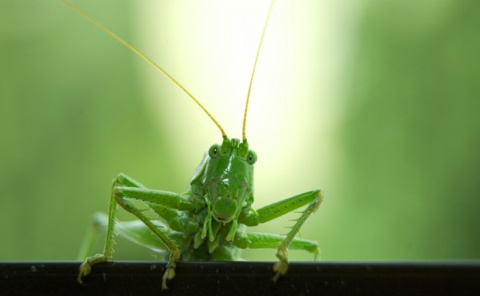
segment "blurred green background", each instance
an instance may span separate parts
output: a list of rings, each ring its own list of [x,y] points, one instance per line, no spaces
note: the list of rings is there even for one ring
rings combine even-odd
[[[293,194],[319,187],[325,191],[325,201],[301,231],[301,237],[320,241],[323,261],[479,259],[480,192],[480,84],[478,80],[480,73],[480,2],[446,0],[440,1],[320,1],[295,2],[277,1],[260,59],[247,126],[249,141],[258,154],[255,183],[257,208]],[[107,210],[111,181],[121,171],[150,187],[179,192],[185,189],[195,168],[210,145],[221,140],[218,130],[181,92],[124,47],[56,1],[0,0],[0,260],[74,260],[93,212]],[[224,126],[230,136],[240,137],[242,106],[255,51],[268,3],[237,3],[177,1],[175,5],[162,1],[90,1],[74,2],[157,61],[197,96]],[[153,259],[152,253],[118,239],[117,259]],[[251,230],[284,234],[294,215]],[[274,251],[245,251],[246,260],[275,260]],[[292,260],[311,260],[312,255],[291,251]]]

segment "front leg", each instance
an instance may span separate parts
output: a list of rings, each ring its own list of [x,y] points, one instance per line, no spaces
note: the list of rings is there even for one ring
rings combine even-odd
[[[114,236],[115,235],[114,231],[117,206],[117,202],[113,193],[115,187],[121,186],[139,188],[144,188],[144,186],[138,182],[123,174],[119,174],[115,179],[112,185],[112,193],[110,198],[108,216],[108,220],[104,250],[102,254],[98,254],[86,258],[79,268],[79,272],[77,280],[80,284],[83,284],[84,278],[91,274],[93,265],[111,260],[113,254]],[[89,236],[87,242],[88,246],[82,245],[80,256],[85,256],[85,252],[90,249],[93,243],[93,239]],[[97,224],[96,220],[93,224]]]
[[[164,233],[145,215],[128,201],[130,199],[152,202],[157,198],[163,199],[164,196],[161,191],[147,190],[148,189],[140,190],[136,188],[124,187],[114,187],[113,194],[117,202],[127,211],[133,214],[139,219],[163,242],[170,253],[169,260],[167,264],[167,269],[164,274],[162,281],[162,289],[164,290],[168,289],[167,284],[167,280],[172,280],[175,276],[176,263],[180,257],[181,253],[180,249],[177,245],[174,240]]]
[[[276,273],[273,279],[275,283],[279,278],[281,276],[285,275],[288,269],[287,249],[297,233],[298,233],[301,227],[307,219],[320,205],[323,200],[322,192],[320,190],[316,191],[312,191],[310,196],[314,198],[303,212],[280,245],[278,246],[278,250],[276,255],[280,260],[274,266],[274,270]],[[299,198],[300,200],[301,194]]]
[[[167,270],[164,275],[162,283],[162,289],[167,289],[166,282],[175,276],[175,271],[176,263],[180,256],[180,250],[175,241],[160,229],[147,217],[138,209],[129,202],[129,200],[135,200],[143,202],[154,210],[155,206],[159,206],[156,210],[160,211],[162,207],[179,210],[190,210],[194,208],[194,205],[177,194],[169,192],[148,189],[132,179],[121,174],[114,182],[112,189],[108,218],[107,235],[103,254],[88,257],[81,266],[78,280],[81,284],[84,278],[90,274],[93,265],[110,260],[113,254],[113,242],[116,213],[117,204],[121,205],[125,210],[133,214],[147,226],[162,242],[170,253],[170,258],[167,265]],[[168,217],[165,218],[168,222]]]
[[[246,215],[243,218],[241,222],[249,226],[254,226],[269,221],[293,211],[303,206],[308,205],[297,220],[289,232],[277,246],[277,256],[280,260],[274,266],[274,270],[276,273],[273,279],[276,283],[280,276],[285,275],[288,269],[288,261],[287,250],[302,226],[310,215],[318,208],[323,200],[323,196],[321,191],[317,189],[299,194],[274,203],[266,206],[256,211],[251,211]]]

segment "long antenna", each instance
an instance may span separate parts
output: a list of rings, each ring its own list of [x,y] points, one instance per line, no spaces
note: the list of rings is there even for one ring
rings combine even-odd
[[[245,106],[243,121],[242,130],[242,135],[243,141],[246,141],[246,121],[249,103],[252,85],[253,84],[254,76],[260,52],[264,38],[271,14],[274,6],[275,0],[272,0],[270,5],[265,23],[263,29],[259,45],[257,49],[257,51],[251,76],[249,84],[247,96]]]
[[[190,92],[177,81],[167,72],[144,54],[127,42],[114,33],[96,20],[91,17],[74,5],[65,0],[59,0],[66,6],[77,13],[91,23],[110,35],[111,36],[136,54],[148,63],[159,71],[176,85],[196,103],[206,114],[215,124],[219,129],[221,133],[223,138],[225,138],[226,134],[224,130],[214,117],[210,113]]]

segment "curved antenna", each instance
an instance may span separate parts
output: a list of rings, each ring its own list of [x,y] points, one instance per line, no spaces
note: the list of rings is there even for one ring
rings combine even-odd
[[[263,29],[259,45],[257,49],[257,51],[251,76],[250,79],[247,96],[245,106],[243,120],[242,131],[242,135],[243,141],[246,141],[246,121],[249,103],[251,91],[252,86],[257,63],[264,38],[265,34],[269,21],[273,8],[275,1],[276,0],[272,0],[270,5]]]
[[[132,51],[160,72],[177,86],[195,102],[206,114],[215,124],[219,129],[221,133],[223,138],[227,137],[225,131],[218,122],[204,106],[184,87],[170,75],[170,74],[133,46],[124,40],[107,28],[74,5],[65,0],[59,0],[66,6],[77,13],[88,21],[102,30],[111,36],[116,40]]]

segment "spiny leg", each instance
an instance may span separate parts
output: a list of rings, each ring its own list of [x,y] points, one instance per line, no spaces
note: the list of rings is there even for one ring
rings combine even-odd
[[[284,240],[280,244],[276,255],[280,260],[274,266],[274,271],[277,271],[272,281],[276,282],[279,278],[281,276],[285,275],[288,269],[287,249],[291,243],[295,236],[299,231],[301,227],[307,219],[320,205],[323,200],[323,196],[321,191],[319,191],[314,195],[315,199],[310,203],[297,220],[297,221],[286,236]]]
[[[316,211],[323,199],[324,198],[320,190],[316,199],[304,210],[302,214],[297,220],[297,221],[280,245],[278,246],[278,250],[276,255],[280,260],[274,266],[274,270],[276,273],[273,279],[274,282],[278,281],[279,277],[285,275],[288,269],[287,249],[291,243],[295,236],[299,231],[301,227],[310,215],[311,214]]]
[[[139,183],[124,175],[120,175],[115,181],[113,185],[108,218],[107,236],[105,244],[104,253],[87,258],[80,268],[80,273],[78,278],[79,282],[83,282],[83,277],[87,276],[91,271],[91,267],[95,264],[106,261],[112,258],[113,252],[113,242],[116,208],[118,203],[127,211],[133,214],[145,224],[165,245],[170,253],[170,257],[162,283],[162,288],[167,290],[166,282],[175,276],[174,268],[175,270],[176,262],[180,256],[180,249],[171,238],[161,230],[146,216],[138,209],[131,204],[128,200],[136,200],[141,201],[148,205],[157,205],[180,210],[191,210],[193,205],[176,193],[148,189]]]
[[[195,208],[195,204],[184,198],[180,195],[175,193],[144,188],[118,186],[113,188],[113,194],[118,204],[122,206],[125,210],[133,214],[145,224],[162,242],[166,247],[170,253],[170,257],[167,265],[167,269],[164,274],[162,282],[162,289],[168,289],[167,284],[167,280],[173,279],[175,275],[175,271],[176,263],[180,257],[181,253],[180,249],[173,238],[170,237],[155,225],[156,224],[128,201],[131,200],[135,200],[143,202],[154,210],[161,212],[161,207],[183,211],[193,210]],[[175,218],[170,221],[176,221]]]
[[[155,233],[157,237],[159,237],[166,246],[170,252],[170,256],[169,260],[167,264],[167,269],[164,274],[162,281],[162,289],[168,289],[166,284],[167,280],[172,280],[175,276],[175,271],[176,263],[180,257],[181,252],[179,248],[172,239],[171,239],[157,228],[148,217],[147,217],[139,210],[126,200],[130,198],[129,196],[124,196],[122,192],[122,187],[115,187],[114,190],[114,195],[118,203],[126,210],[134,215],[138,218]]]
[[[91,272],[93,265],[103,262],[105,262],[112,258],[113,254],[115,218],[116,219],[117,202],[113,193],[115,187],[120,186],[127,186],[131,187],[144,188],[144,186],[138,182],[123,174],[119,174],[115,179],[112,185],[112,191],[109,204],[107,233],[103,253],[88,257],[84,261],[81,265],[77,280],[81,284],[83,284],[83,279],[88,276]],[[85,255],[82,253],[88,252],[90,246],[93,242],[93,237],[91,229],[86,239],[91,241],[82,244],[80,255]],[[97,225],[96,216],[94,218],[94,229]]]
[[[317,189],[293,196],[266,206],[254,212],[244,221],[246,225],[255,225],[260,223],[264,223],[288,213],[308,204],[306,208],[302,213],[286,236],[282,237],[283,239],[274,247],[277,247],[277,252],[276,256],[279,258],[279,262],[276,263],[273,268],[276,273],[273,279],[275,283],[281,276],[285,275],[288,269],[288,261],[287,250],[302,226],[310,215],[318,208],[323,200],[323,196],[321,191]]]

